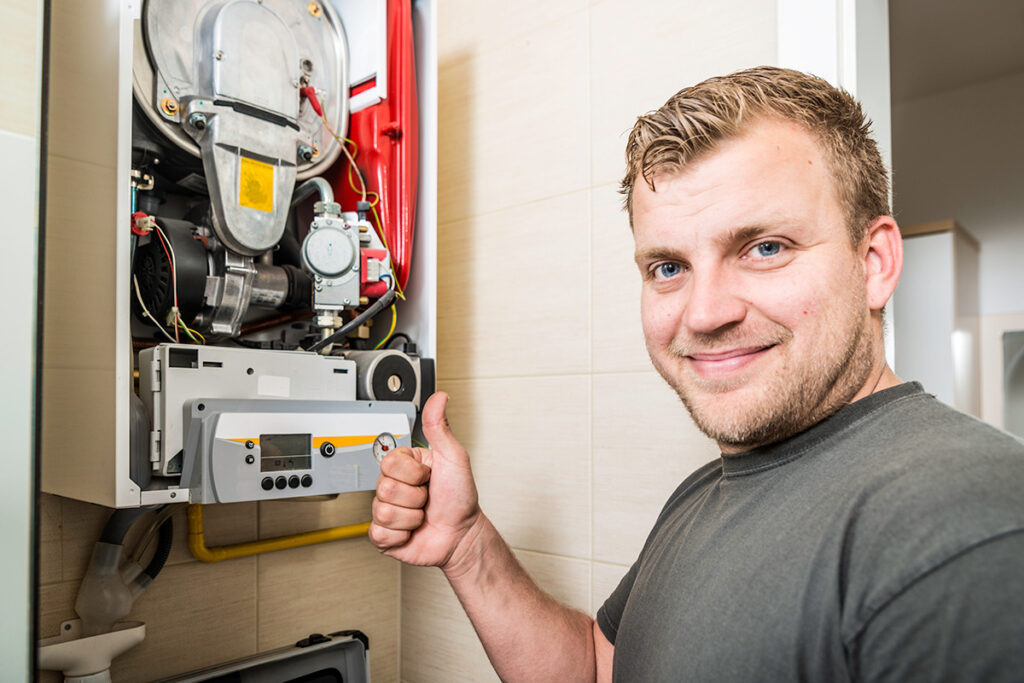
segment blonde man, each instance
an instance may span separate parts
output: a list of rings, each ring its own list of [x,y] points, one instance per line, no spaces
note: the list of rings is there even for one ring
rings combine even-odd
[[[680,397],[698,426],[718,443],[723,455],[688,477],[669,499],[635,564],[593,620],[550,599],[532,583],[478,505],[467,454],[446,425],[444,394],[433,397],[424,410],[424,428],[433,449],[400,449],[383,461],[370,537],[383,552],[408,563],[439,566],[458,595],[502,679],[526,681],[808,681],[1021,680],[1024,674],[1024,448],[1017,440],[936,402],[915,383],[903,383],[885,363],[881,311],[896,287],[902,264],[902,241],[889,209],[886,171],[857,101],[819,78],[764,66],[704,82],[675,94],[662,108],[639,119],[629,139],[623,188],[643,284],[641,306],[645,340],[653,364]]]

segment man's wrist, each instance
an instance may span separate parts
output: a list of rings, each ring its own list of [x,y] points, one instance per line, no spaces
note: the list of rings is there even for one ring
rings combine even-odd
[[[476,517],[456,546],[447,561],[440,567],[449,581],[456,580],[468,574],[478,567],[487,546],[492,541],[490,537],[496,535],[496,531],[483,512],[478,510]]]

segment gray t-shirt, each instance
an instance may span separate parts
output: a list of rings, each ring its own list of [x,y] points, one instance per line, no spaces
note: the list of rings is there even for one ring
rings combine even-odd
[[[947,407],[910,382],[878,393],[846,406],[831,417],[784,442],[715,460],[688,477],[669,499],[634,566],[598,612],[597,623],[615,647],[614,681],[1024,681],[1024,446],[1019,440]]]

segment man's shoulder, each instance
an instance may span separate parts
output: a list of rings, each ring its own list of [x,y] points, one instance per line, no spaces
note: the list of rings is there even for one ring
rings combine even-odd
[[[1021,502],[1024,485],[1024,445],[1019,439],[922,394],[897,402],[863,428],[872,432],[856,436],[863,447],[873,449],[857,462],[857,502],[848,523],[846,540],[849,586],[859,608],[871,612],[918,579],[973,548],[997,538],[1024,530],[1024,506]]]
[[[925,393],[914,393],[886,405],[862,425],[854,426],[848,438],[849,447],[863,452],[865,465],[896,476],[905,475],[908,481],[957,483],[954,474],[963,474],[965,470],[973,470],[982,475],[999,471],[1024,476],[1024,441],[972,416],[951,408]]]

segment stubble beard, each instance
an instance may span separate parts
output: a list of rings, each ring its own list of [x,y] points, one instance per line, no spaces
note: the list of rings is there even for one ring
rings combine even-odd
[[[650,354],[657,370],[676,392],[699,429],[721,446],[740,451],[778,442],[802,431],[831,415],[848,402],[865,385],[873,367],[875,351],[870,321],[863,318],[863,299],[859,297],[827,329],[831,332],[817,342],[825,352],[820,357],[812,359],[787,357],[784,364],[771,368],[771,375],[759,382],[759,376],[744,377],[728,382],[702,379],[686,368],[672,372]],[[748,338],[740,342],[735,332],[674,341],[669,348],[670,357],[685,365],[685,357],[691,353],[738,347],[785,346],[794,337],[792,332],[780,326],[751,343]],[[728,404],[733,391],[748,393],[738,405]],[[775,348],[766,353],[778,353]]]

